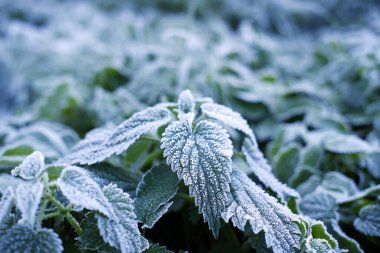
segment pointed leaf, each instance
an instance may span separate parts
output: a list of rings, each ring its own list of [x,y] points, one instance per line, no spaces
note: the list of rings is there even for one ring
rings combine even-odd
[[[235,170],[232,173],[231,192],[229,194],[229,201],[226,209],[222,215],[226,223],[230,218],[234,225],[243,231],[247,221],[255,234],[264,231],[267,247],[272,247],[275,253],[294,252],[294,248],[299,248],[299,239],[300,231],[295,222],[298,218],[288,208],[282,205],[273,197],[267,194],[243,173]]]
[[[168,166],[164,164],[154,167],[145,174],[137,189],[136,197],[134,200],[134,204],[135,212],[139,221],[143,223],[143,227],[152,228],[159,218],[166,212],[173,202],[169,202],[172,197],[177,193],[179,179],[176,174],[172,172]]]
[[[114,212],[117,216],[119,220],[113,220],[96,213],[96,219],[97,217],[99,231],[105,242],[125,253],[130,253],[134,252],[139,253],[148,247],[149,245],[146,239],[141,236],[138,227],[136,216],[134,213],[132,201],[127,193],[125,193],[114,185],[111,184],[103,188],[104,194],[112,206]]]
[[[210,117],[220,121],[229,126],[242,132],[248,136],[251,140],[255,141],[255,138],[253,133],[246,120],[238,113],[225,106],[214,103],[205,103],[201,105],[201,109],[204,114]]]
[[[63,252],[62,242],[58,236],[53,230],[44,228],[36,230],[32,230],[31,228],[19,225],[16,225],[9,229],[8,229],[4,235],[0,237],[0,252],[5,253],[13,253],[17,252],[28,253],[58,253]]]
[[[376,205],[367,205],[361,209],[359,213],[359,217],[355,219],[354,224],[355,228],[364,234],[371,236],[380,237],[380,206]]]
[[[190,191],[190,195],[195,197],[195,204],[199,207],[199,211],[203,214],[204,220],[208,222],[213,232],[214,236],[217,236],[220,225],[219,217],[225,206],[227,199],[227,192],[229,192],[229,186],[231,170],[232,144],[226,131],[218,124],[206,121],[200,121],[194,128],[186,122],[181,121],[177,121],[168,126],[163,134],[162,145],[167,162],[171,166],[172,170],[178,174],[179,178],[183,179],[185,184],[189,186]]]
[[[181,92],[179,96],[177,104],[178,104],[178,108],[180,113],[184,114],[194,112],[195,106],[195,102],[193,97],[190,91],[188,90],[184,90],[186,91]]]
[[[20,211],[22,215],[22,223],[25,223],[32,227],[34,226],[36,216],[42,196],[43,192],[43,183],[22,183],[17,186],[15,193],[16,206]]]
[[[117,219],[111,205],[106,198],[103,193],[101,189],[94,181],[91,177],[89,177],[85,170],[78,167],[70,166],[65,168],[62,172],[60,177],[57,182],[58,186],[67,199],[73,204],[81,206],[90,210],[96,210],[113,219]]]
[[[11,208],[12,208],[14,195],[13,189],[10,187],[9,186],[2,196],[0,203],[0,226],[3,224],[9,213]]]
[[[36,179],[41,176],[41,175],[45,168],[44,158],[43,154],[37,151],[34,152],[26,157],[22,163],[11,171],[12,175],[15,176],[19,176],[24,179],[27,180],[31,180]]]
[[[276,193],[277,193],[280,198],[285,199],[289,196],[298,197],[299,195],[297,192],[286,185],[282,183],[271,173],[271,169],[268,163],[261,152],[258,148],[250,139],[245,139],[243,147],[243,152],[250,167],[258,178],[263,184],[271,189]]]

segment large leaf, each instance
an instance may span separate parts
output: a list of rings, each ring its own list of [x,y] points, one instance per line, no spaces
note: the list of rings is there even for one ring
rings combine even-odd
[[[53,230],[44,228],[36,230],[33,230],[28,227],[23,226],[19,225],[15,225],[15,226],[7,230],[5,234],[0,237],[0,252],[5,253],[13,253],[17,252],[28,253],[59,253],[63,251],[62,242],[58,236]]]
[[[117,215],[118,219],[117,221],[106,217],[100,214],[96,214],[96,219],[97,217],[99,231],[105,242],[125,253],[139,253],[148,247],[149,245],[146,239],[141,236],[138,227],[136,216],[134,210],[132,201],[127,193],[123,193],[123,191],[112,184],[111,184],[103,188],[104,194],[112,206],[113,211]]]
[[[235,112],[229,108],[215,103],[205,103],[201,105],[201,109],[204,114],[212,118],[216,119],[233,128],[239,130],[248,136],[251,140],[255,141],[255,138],[253,133],[247,122],[239,113]]]
[[[154,131],[171,120],[171,115],[169,110],[162,106],[155,106],[134,114],[128,119],[123,122],[113,131],[101,130],[94,132],[89,135],[75,147],[71,153],[60,160],[57,164],[93,164],[104,160],[114,154],[120,154],[126,150],[143,134]]]
[[[0,226],[3,224],[8,215],[11,208],[12,208],[14,193],[12,188],[10,187],[9,186],[2,196],[0,203]]]
[[[162,165],[154,167],[145,174],[137,189],[136,197],[134,200],[134,204],[135,212],[139,221],[143,223],[143,227],[151,228],[164,213],[166,213],[173,202],[169,200],[176,194],[178,186],[178,176],[170,170],[167,165],[162,164]]]
[[[204,220],[208,222],[213,232],[214,236],[217,236],[220,225],[219,219],[227,200],[227,192],[229,192],[229,186],[231,170],[232,144],[226,131],[218,124],[206,121],[201,121],[193,128],[188,122],[182,121],[177,121],[168,126],[163,134],[162,145],[167,162],[189,188],[190,195],[195,197],[195,203],[199,207],[199,211],[203,213]]]
[[[12,175],[15,176],[19,176],[24,179],[27,180],[31,180],[36,179],[41,175],[45,168],[44,158],[43,154],[37,151],[34,152],[26,157],[24,161],[18,166],[12,170]]]
[[[284,199],[289,196],[297,197],[299,196],[297,192],[279,181],[271,172],[270,166],[259,149],[250,139],[245,139],[243,147],[243,151],[247,161],[250,167],[261,182],[266,186],[273,190],[280,198]]]
[[[35,222],[36,216],[42,196],[43,192],[43,188],[44,188],[42,183],[22,183],[17,186],[15,193],[16,207],[21,211],[22,217],[22,223],[26,223],[31,227],[33,227]]]
[[[282,205],[273,197],[267,194],[243,173],[237,170],[232,172],[231,192],[229,194],[229,200],[226,208],[222,215],[226,223],[230,218],[235,226],[244,231],[245,223],[249,223],[255,235],[264,230],[267,247],[272,247],[275,253],[295,252],[295,248],[299,248],[300,231],[295,222],[298,218],[286,207]]]
[[[86,173],[86,171],[78,167],[70,166],[65,168],[62,172],[60,177],[57,182],[58,186],[67,199],[72,203],[81,206],[90,210],[95,210],[100,212],[107,216],[117,220],[117,218],[113,210],[111,205],[106,198],[98,184]]]
[[[355,219],[354,224],[355,228],[361,232],[367,235],[371,236],[380,237],[380,206],[378,205],[367,205],[361,209],[359,213],[359,217]]]

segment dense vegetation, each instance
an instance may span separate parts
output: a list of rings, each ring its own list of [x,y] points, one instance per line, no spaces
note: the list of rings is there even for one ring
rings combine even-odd
[[[336,252],[380,252],[380,4],[375,0],[295,0],[125,1],[119,0],[103,1],[43,0],[39,1],[3,0],[0,4],[0,252],[181,252],[305,252],[309,253]]]

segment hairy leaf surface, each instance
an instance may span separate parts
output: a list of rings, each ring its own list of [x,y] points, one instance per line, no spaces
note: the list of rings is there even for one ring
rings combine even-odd
[[[24,179],[27,180],[31,180],[36,179],[41,175],[44,170],[45,165],[44,158],[43,154],[41,152],[35,151],[24,159],[24,161],[18,166],[11,171],[12,175],[15,176],[19,176]]]
[[[178,187],[178,183],[179,181],[177,175],[170,170],[167,165],[162,164],[162,165],[154,167],[145,174],[137,189],[136,197],[134,200],[134,204],[135,212],[139,221],[143,223],[143,227],[152,228],[153,226],[169,208],[173,202],[169,200],[176,194]]]
[[[336,219],[337,217],[336,206],[336,202],[334,198],[328,194],[323,192],[314,192],[303,197],[301,202],[299,206],[300,211],[305,215],[317,220],[327,221],[331,219]]]
[[[69,201],[76,205],[82,206],[90,210],[95,210],[100,212],[107,216],[112,218],[117,219],[110,204],[107,199],[104,195],[100,187],[95,183],[93,179],[89,177],[85,170],[78,167],[70,166],[65,168],[62,172],[60,177],[57,182],[57,184],[62,192]]]
[[[95,214],[97,219],[99,231],[105,242],[125,253],[139,253],[150,246],[145,238],[141,236],[138,227],[136,216],[134,210],[132,201],[127,193],[123,193],[123,191],[112,184],[111,184],[103,188],[104,194],[112,206],[114,212],[118,218],[118,220],[110,219],[99,214]]]
[[[43,188],[44,188],[42,183],[23,183],[18,185],[15,192],[16,206],[20,211],[22,215],[22,223],[27,223],[30,227],[34,226],[36,216],[42,196],[43,192]]]
[[[0,237],[0,252],[5,253],[13,253],[17,252],[28,253],[59,253],[63,251],[62,243],[59,237],[53,230],[44,228],[36,230],[33,230],[28,227],[19,225],[16,225],[9,229],[8,229],[4,235]]]
[[[0,226],[3,224],[8,215],[10,210],[12,207],[14,195],[13,189],[10,187],[9,186],[2,196],[0,203]]]
[[[299,195],[297,192],[286,185],[280,182],[271,172],[270,166],[259,149],[256,144],[255,146],[250,139],[245,139],[243,147],[243,152],[250,167],[258,178],[263,184],[271,189],[276,193],[283,199],[289,196],[298,197]]]
[[[297,218],[288,208],[282,205],[273,197],[266,193],[249,179],[247,175],[237,170],[232,172],[231,192],[229,194],[229,201],[226,209],[222,215],[226,223],[230,218],[235,226],[244,231],[244,227],[248,221],[255,235],[264,230],[267,247],[272,247],[275,253],[290,252],[294,252],[295,248],[299,248],[299,239],[300,231],[295,222]]]
[[[171,166],[172,170],[178,174],[179,178],[183,179],[185,184],[189,186],[190,191],[190,195],[195,197],[195,204],[199,207],[199,211],[203,214],[204,220],[208,222],[213,232],[214,236],[217,236],[220,225],[219,217],[225,206],[227,199],[227,192],[229,192],[229,186],[231,170],[232,144],[226,131],[222,127],[215,123],[206,121],[200,121],[193,129],[191,125],[183,121],[177,121],[168,126],[163,134],[162,145],[167,162]]]
[[[367,205],[361,209],[359,213],[359,217],[355,219],[354,224],[355,228],[364,234],[371,236],[380,237],[380,206],[376,205]]]

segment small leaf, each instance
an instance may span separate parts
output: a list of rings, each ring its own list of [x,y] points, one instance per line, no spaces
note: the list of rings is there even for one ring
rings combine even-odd
[[[183,179],[185,184],[189,186],[190,191],[190,195],[195,197],[195,204],[199,207],[199,211],[203,214],[204,220],[208,222],[210,229],[212,229],[214,236],[217,237],[220,224],[219,217],[225,206],[227,199],[227,192],[229,192],[229,186],[232,162],[232,144],[226,131],[222,127],[215,123],[202,120],[193,128],[188,122],[180,121],[175,122],[168,126],[163,134],[162,145],[167,162],[171,166],[172,170],[178,174],[179,178]]]
[[[291,144],[282,148],[276,155],[274,158],[273,169],[274,172],[278,179],[283,182],[287,182],[289,178],[293,175],[298,164],[300,157],[300,150],[299,146]]]
[[[367,205],[361,209],[359,213],[359,217],[354,220],[354,224],[355,228],[361,232],[366,235],[377,237],[380,237],[380,206],[376,205]]]
[[[329,194],[336,198],[337,200],[338,201],[345,198],[355,195],[359,190],[354,181],[343,174],[339,172],[329,172],[324,175],[322,183],[320,188],[323,187],[323,189],[327,190]]]
[[[33,230],[28,227],[23,226],[19,225],[16,225],[9,229],[8,229],[4,235],[0,237],[0,252],[5,253],[13,253],[17,252],[28,253],[58,253],[63,252],[62,242],[58,236],[53,230],[44,228],[36,230]]]
[[[143,227],[152,228],[153,226],[164,213],[166,213],[173,202],[169,202],[172,197],[176,194],[178,187],[178,183],[179,181],[177,175],[170,170],[167,165],[162,164],[162,165],[154,167],[145,174],[137,189],[136,197],[134,200],[134,204],[135,212],[139,221],[143,223]]]
[[[229,108],[215,103],[205,103],[201,105],[201,109],[204,114],[210,117],[220,121],[225,124],[246,134],[252,141],[256,142],[255,139],[253,132],[249,126],[247,122],[239,113],[235,112]]]
[[[67,199],[72,203],[76,205],[82,206],[90,210],[96,210],[113,219],[117,219],[110,204],[107,199],[104,195],[100,187],[95,183],[93,179],[89,177],[85,170],[78,167],[70,166],[65,168],[62,172],[60,177],[57,182],[58,186]]]
[[[336,251],[332,249],[330,245],[327,240],[323,239],[312,239],[306,243],[306,252],[309,253],[335,253]]]
[[[182,114],[190,113],[194,112],[195,106],[195,102],[193,97],[190,91],[188,90],[186,90],[180,93],[180,94],[177,102],[179,111]]]
[[[104,194],[112,206],[114,212],[117,216],[119,220],[113,220],[96,213],[96,216],[100,233],[104,240],[106,242],[113,247],[117,248],[123,253],[130,253],[134,252],[139,253],[148,247],[149,245],[147,240],[141,236],[138,227],[136,216],[134,213],[132,201],[127,193],[125,193],[114,185],[111,184],[103,188]]]
[[[159,244],[152,244],[154,245],[150,245],[148,249],[142,252],[145,253],[174,253],[174,252],[167,250],[168,249],[164,246],[160,246]]]
[[[11,171],[12,175],[15,176],[19,176],[24,179],[27,180],[34,180],[41,176],[45,168],[44,158],[43,154],[37,151],[35,151],[24,159],[24,161],[18,166]]]
[[[15,200],[17,208],[21,211],[22,217],[22,223],[25,223],[32,227],[34,226],[36,216],[42,196],[43,192],[43,188],[44,188],[42,183],[22,183],[17,186],[15,193]]]
[[[170,111],[161,106],[155,106],[134,114],[128,119],[121,123],[115,130],[111,132],[107,130],[99,130],[90,134],[74,148],[72,152],[56,163],[59,164],[68,165],[71,164],[93,164],[104,160],[114,154],[120,154],[126,150],[143,134],[157,130],[161,126],[167,124],[171,119]]]
[[[354,135],[350,135],[338,133],[336,132],[337,133],[333,133],[327,134],[324,138],[323,142],[325,149],[326,149],[331,152],[343,154],[365,153],[369,153],[375,151],[375,148],[365,141]]]
[[[9,186],[2,196],[0,203],[0,226],[3,224],[9,213],[11,208],[12,208],[14,195],[13,189],[10,187]]]
[[[234,225],[243,231],[247,222],[249,223],[254,233],[257,234],[261,231],[265,231],[265,238],[267,247],[272,247],[275,253],[294,252],[294,248],[299,248],[300,230],[294,221],[299,220],[287,207],[282,205],[273,197],[267,194],[243,173],[236,170],[232,172],[231,192],[229,194],[229,201],[225,210],[222,215],[226,223],[230,218]]]
[[[243,146],[243,152],[251,169],[252,169],[254,173],[263,184],[273,190],[280,198],[285,199],[289,196],[297,197],[299,196],[297,192],[279,181],[271,172],[270,166],[266,160],[261,152],[256,145],[254,145],[250,139],[245,139]]]
[[[300,211],[305,215],[317,220],[328,221],[331,219],[337,219],[337,214],[336,210],[337,206],[336,203],[335,198],[326,193],[322,192],[313,192],[313,193],[305,195],[299,205]]]

